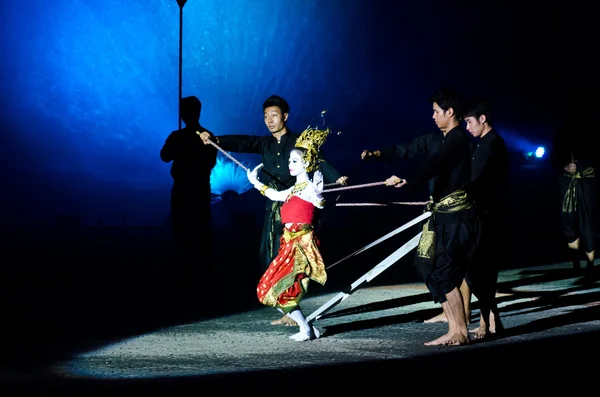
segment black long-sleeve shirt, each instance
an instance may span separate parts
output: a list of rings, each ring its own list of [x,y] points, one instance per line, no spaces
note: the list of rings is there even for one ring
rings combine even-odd
[[[211,172],[216,164],[217,154],[217,149],[210,145],[205,145],[195,131],[208,132],[214,137],[213,133],[198,124],[192,125],[187,125],[182,129],[171,132],[160,151],[160,157],[162,161],[167,163],[172,162],[170,173],[175,183],[195,185],[206,184],[210,185],[210,178]]]
[[[456,126],[445,135],[441,132],[426,134],[418,137],[404,144],[397,145],[380,150],[382,159],[390,158],[407,159],[425,155],[425,160],[421,168],[411,177],[404,178],[408,181],[407,187],[417,187],[429,182],[431,196],[435,202],[455,191],[466,187],[470,181],[470,142],[466,133],[460,126]]]
[[[491,130],[482,137],[477,139],[472,146],[471,163],[471,183],[467,189],[469,196],[474,199],[479,209],[486,213],[493,211],[501,212],[505,207],[506,193],[508,182],[509,173],[508,156],[508,150],[504,140],[496,131]]]
[[[263,165],[259,173],[259,179],[262,183],[267,184],[274,182],[277,190],[284,190],[294,185],[296,178],[290,175],[289,170],[289,158],[291,150],[295,147],[296,141],[301,133],[290,132],[288,128],[288,132],[281,136],[279,140],[271,135],[260,136],[252,135],[222,135],[218,137],[219,146],[224,150],[232,152],[261,154]],[[319,165],[319,170],[323,173],[324,183],[332,183],[341,177],[338,171],[326,161],[321,154],[321,160],[325,160]]]

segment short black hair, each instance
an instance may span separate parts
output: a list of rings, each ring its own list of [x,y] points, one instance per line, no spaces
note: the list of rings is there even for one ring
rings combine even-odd
[[[263,111],[267,108],[269,107],[276,106],[281,110],[282,114],[289,113],[290,109],[288,102],[283,98],[279,96],[275,95],[272,95],[265,100],[263,104]]]
[[[456,89],[447,87],[445,88],[440,88],[434,93],[430,99],[432,103],[437,103],[442,110],[446,111],[451,107],[454,111],[456,118],[460,120],[462,117],[463,106],[463,102],[462,98],[460,94]]]
[[[481,115],[485,115],[487,123],[491,125],[492,119],[492,115],[491,108],[488,102],[484,100],[474,100],[467,103],[464,109],[463,114],[463,119],[469,117],[474,117],[478,119]]]

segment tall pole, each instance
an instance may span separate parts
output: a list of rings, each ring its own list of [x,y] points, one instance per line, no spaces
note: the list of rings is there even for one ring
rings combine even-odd
[[[179,83],[178,100],[177,104],[178,108],[178,128],[181,129],[182,125],[180,104],[182,97],[182,49],[183,29],[182,24],[183,26],[183,8],[187,1],[188,0],[177,0],[178,5],[180,10],[179,19]]]

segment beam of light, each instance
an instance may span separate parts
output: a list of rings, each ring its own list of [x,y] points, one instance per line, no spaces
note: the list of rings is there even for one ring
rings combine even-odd
[[[526,131],[520,132],[512,128],[499,128],[498,130],[505,141],[509,150],[512,151],[522,153],[525,158],[543,159],[546,152],[545,147],[545,143],[540,145],[541,141],[536,141],[533,139],[527,137],[531,135]]]
[[[216,164],[212,171],[210,180],[212,194],[221,195],[225,192],[230,190],[236,192],[237,194],[241,194],[251,189],[253,186],[248,180],[246,171],[233,162],[225,158],[219,153]],[[239,161],[245,166],[250,169],[254,168],[256,164],[245,163],[244,161]]]

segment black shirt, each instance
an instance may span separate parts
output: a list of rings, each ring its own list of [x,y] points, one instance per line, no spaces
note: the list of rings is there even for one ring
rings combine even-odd
[[[289,172],[289,155],[301,133],[290,132],[288,128],[288,132],[281,136],[279,140],[271,135],[260,136],[250,135],[223,135],[218,137],[218,144],[223,150],[240,153],[249,153],[260,154],[264,165],[261,169],[258,176],[260,181],[265,184],[274,182],[277,190],[284,190],[289,188],[295,184],[296,178],[291,176]],[[325,184],[334,182],[342,176],[325,160],[318,168],[323,174]]]
[[[187,125],[183,128],[172,132],[167,138],[160,152],[161,160],[167,163],[172,161],[170,172],[175,184],[206,184],[210,185],[210,178],[211,172],[216,164],[217,154],[217,149],[210,145],[205,145],[195,131],[207,131],[213,136],[213,134],[198,124],[194,125]]]
[[[469,195],[477,203],[479,208],[483,210],[487,213],[491,210],[500,210],[504,205],[506,192],[508,181],[508,152],[506,144],[503,138],[496,131],[491,130],[482,137],[477,139],[472,146],[471,165],[471,178],[472,182],[467,190]]]
[[[455,191],[466,187],[470,181],[470,141],[465,131],[460,126],[456,126],[445,135],[441,131],[420,136],[405,144],[397,145],[381,150],[381,158],[389,157],[407,159],[419,156],[425,156],[425,160],[422,166],[412,177],[405,178],[408,182],[407,187],[417,187],[429,182],[431,195],[435,202]]]
[[[383,159],[409,159],[423,155],[426,156],[426,161],[432,157],[439,149],[443,143],[444,137],[442,132],[438,130],[437,132],[421,135],[406,143],[396,145],[380,150],[382,160]],[[429,179],[429,194],[432,195],[435,183],[435,178]]]

